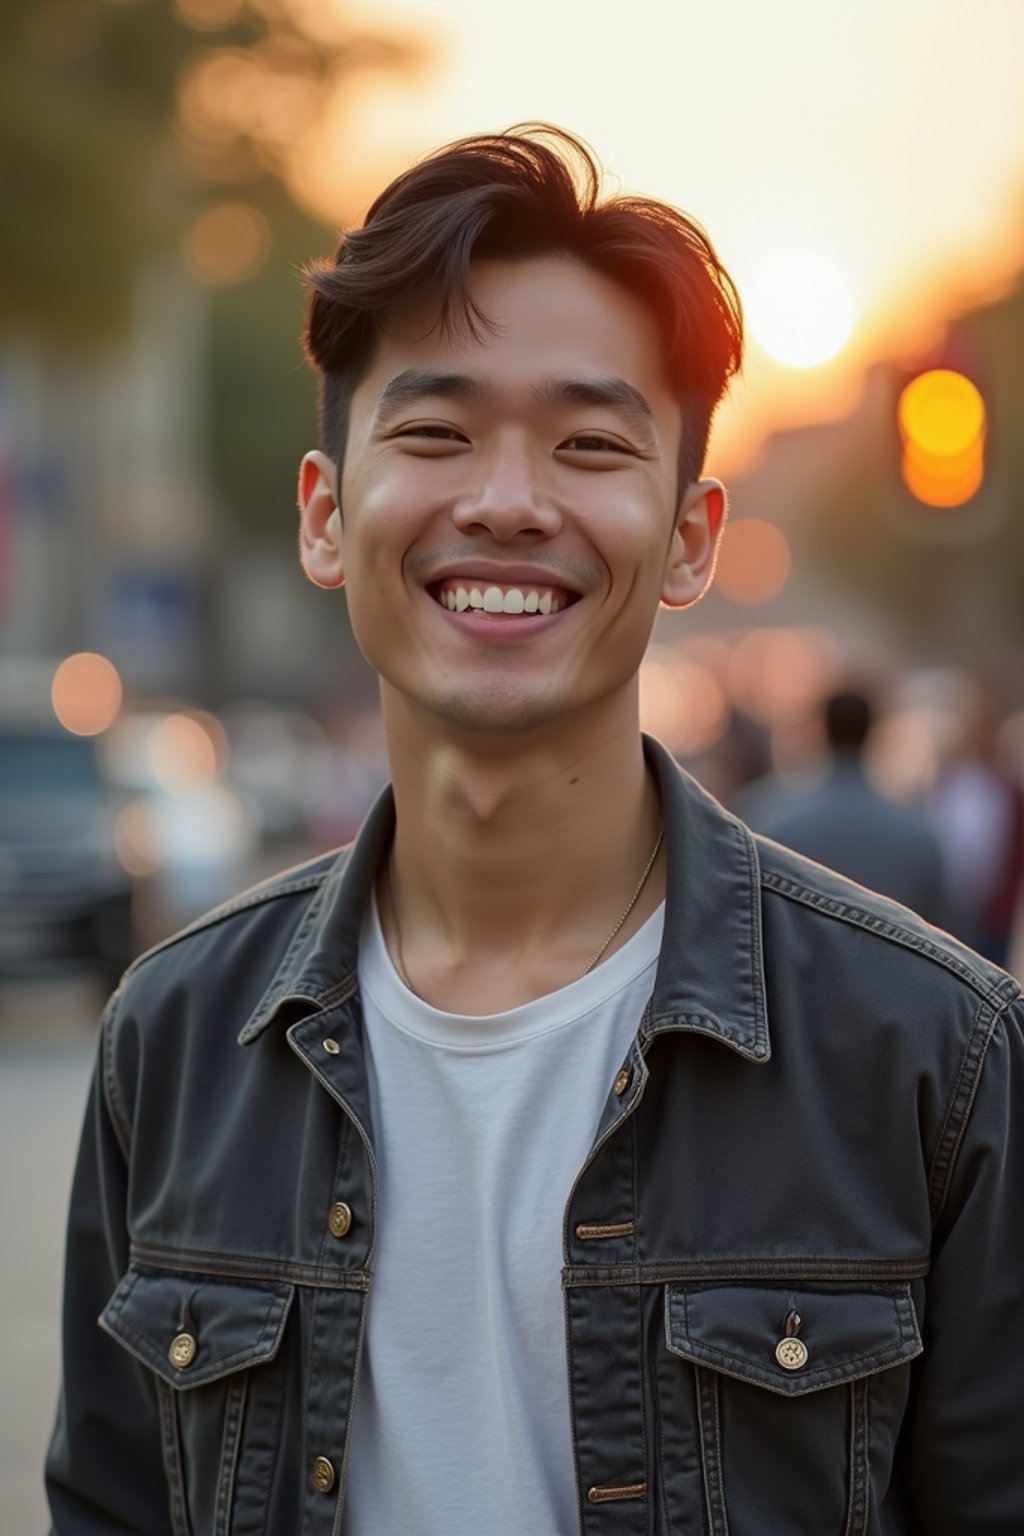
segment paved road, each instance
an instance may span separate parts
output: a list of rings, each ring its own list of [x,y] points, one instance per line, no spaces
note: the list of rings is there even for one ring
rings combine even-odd
[[[62,983],[0,988],[0,1382],[0,1530],[7,1536],[38,1536],[50,1530],[41,1481],[41,1465],[52,1422],[59,1367],[58,1323],[64,1226],[71,1176],[102,997],[89,982],[70,980]]]

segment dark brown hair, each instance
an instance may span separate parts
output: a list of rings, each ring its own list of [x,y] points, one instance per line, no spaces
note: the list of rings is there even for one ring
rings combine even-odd
[[[464,323],[475,335],[487,324],[468,292],[469,265],[474,258],[517,258],[556,254],[572,257],[617,282],[653,311],[663,337],[666,368],[684,411],[679,471],[681,490],[701,474],[712,414],[742,358],[742,317],[737,291],[704,232],[693,220],[666,204],[636,195],[599,199],[599,169],[587,146],[566,131],[536,123],[500,134],[463,139],[436,152],[394,180],[370,207],[362,227],[345,234],[333,262],[312,263],[303,274],[311,292],[303,338],[308,359],[320,375],[320,445],[340,464],[344,452],[351,395],[373,358],[380,318],[394,307],[435,290],[439,297],[439,323],[442,333]]]

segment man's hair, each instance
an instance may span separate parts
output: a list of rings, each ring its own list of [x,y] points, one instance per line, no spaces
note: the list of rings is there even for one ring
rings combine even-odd
[[[470,263],[477,258],[571,257],[618,283],[651,310],[658,324],[667,372],[684,414],[679,469],[680,491],[701,475],[712,415],[742,358],[742,317],[738,293],[704,232],[693,220],[666,204],[639,195],[599,199],[599,168],[588,148],[570,132],[535,123],[500,134],[463,139],[437,151],[394,180],[370,207],[362,227],[345,234],[333,261],[314,262],[303,273],[310,292],[304,337],[307,357],[319,374],[320,445],[340,464],[345,452],[351,395],[372,362],[381,320],[395,307],[436,291],[442,335],[466,326],[477,337],[488,323],[469,293]]]

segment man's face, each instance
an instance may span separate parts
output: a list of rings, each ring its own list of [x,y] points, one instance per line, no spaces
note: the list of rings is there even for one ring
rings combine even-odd
[[[694,600],[708,579],[722,514],[721,490],[710,481],[690,489],[681,513],[676,501],[681,414],[665,375],[654,318],[624,288],[574,261],[540,258],[474,264],[471,294],[491,326],[476,340],[463,329],[445,339],[436,328],[437,300],[418,303],[389,316],[371,365],[354,392],[341,486],[342,518],[333,506],[331,465],[320,455],[309,455],[302,470],[303,560],[308,574],[322,585],[346,584],[354,635],[385,689],[459,730],[505,733],[533,729],[582,711],[635,707],[635,680],[660,598],[679,605]]]

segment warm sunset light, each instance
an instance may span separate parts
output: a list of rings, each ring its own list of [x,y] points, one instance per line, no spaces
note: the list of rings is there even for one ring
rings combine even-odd
[[[937,508],[954,508],[973,498],[984,480],[985,404],[978,387],[967,377],[951,369],[931,369],[916,376],[901,392],[897,409],[899,428],[904,448],[902,467],[904,482],[918,501]]]
[[[57,669],[51,687],[51,703],[57,718],[66,729],[77,735],[90,736],[104,732],[116,719],[121,707],[123,692],[119,673],[110,661],[97,653],[83,652],[68,656]]]
[[[759,266],[743,293],[750,329],[768,355],[787,366],[800,369],[817,367],[835,356],[849,340],[855,317],[855,303],[849,283],[837,267],[813,251],[794,249],[774,253]]]
[[[788,578],[791,563],[789,547],[785,537],[775,525],[758,518],[743,518],[727,525],[716,570],[715,584],[718,591],[732,602],[743,605],[754,605],[768,601],[780,593]]]

